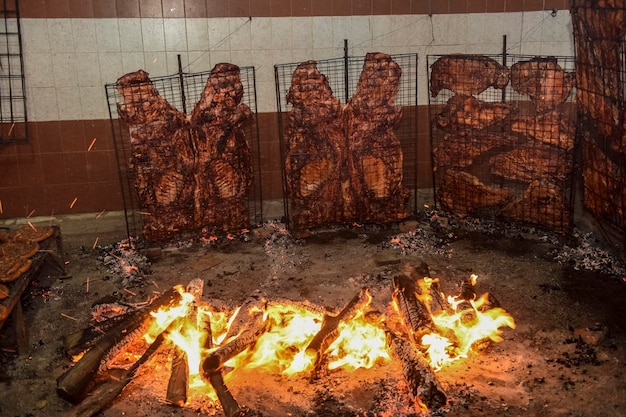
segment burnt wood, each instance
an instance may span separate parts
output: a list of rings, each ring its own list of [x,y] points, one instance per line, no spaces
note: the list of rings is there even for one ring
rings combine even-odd
[[[434,324],[430,315],[429,309],[416,296],[417,290],[415,278],[402,274],[393,277],[393,290],[392,297],[397,306],[409,337],[415,344],[419,344],[423,335],[432,332],[434,328]]]
[[[447,396],[431,367],[423,356],[421,352],[415,348],[413,344],[389,331],[387,331],[387,341],[388,345],[391,349],[392,356],[401,362],[403,375],[408,386],[411,397],[428,408],[429,411],[436,411],[446,405],[447,401]]]
[[[174,320],[164,331],[160,333],[137,361],[120,376],[116,378],[110,377],[93,391],[90,396],[83,401],[69,412],[65,417],[90,417],[95,415],[105,408],[121,393],[124,388],[132,379],[141,365],[148,361],[152,355],[156,352],[163,343],[167,334],[179,325],[178,321]]]
[[[132,332],[144,324],[150,317],[150,312],[157,309],[162,306],[172,303],[179,300],[180,294],[172,288],[161,295],[147,307],[137,311],[133,314],[106,333],[96,344],[88,350],[76,364],[57,379],[57,387],[56,392],[62,398],[73,403],[77,403],[82,400],[96,378],[98,371],[103,360],[110,351],[120,342],[126,338],[129,332]]]
[[[318,332],[307,346],[305,350],[310,353],[314,354],[316,359],[315,363],[314,376],[320,372],[323,361],[323,355],[325,351],[339,335],[338,326],[341,321],[348,321],[353,318],[357,311],[365,306],[370,301],[371,297],[368,288],[363,288],[360,292],[349,301],[346,305],[335,317],[328,314],[324,315],[322,326]]]

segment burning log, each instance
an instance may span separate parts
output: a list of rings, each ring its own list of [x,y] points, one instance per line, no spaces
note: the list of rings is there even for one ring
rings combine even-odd
[[[394,334],[390,331],[387,331],[387,342],[391,349],[392,355],[401,362],[402,366],[403,375],[408,386],[412,398],[416,400],[422,405],[427,407],[431,411],[439,409],[445,406],[447,402],[447,396],[441,386],[435,374],[422,354],[415,348],[413,344]]]
[[[187,401],[187,397],[189,374],[187,354],[178,347],[174,347],[170,377],[168,383],[166,394],[166,401],[171,404],[181,407],[184,406]]]
[[[428,308],[420,301],[416,295],[417,291],[416,282],[413,277],[405,275],[400,275],[393,278],[393,289],[392,297],[399,311],[410,338],[414,343],[419,344],[422,336],[433,331],[434,325]]]
[[[239,405],[228,389],[224,382],[221,370],[216,370],[212,371],[206,372],[205,377],[207,377],[217,396],[226,417],[237,417],[243,414]],[[207,319],[205,322],[205,328],[206,336],[204,346],[205,349],[213,348],[211,322]]]
[[[171,370],[166,393],[166,401],[171,404],[181,407],[187,402],[187,398],[189,375],[189,369],[187,355],[181,348],[175,345],[173,349]],[[196,322],[197,316],[197,302],[202,297],[204,285],[204,281],[198,278],[193,280],[188,284],[186,289],[188,293],[192,294],[195,299],[188,317],[189,321]]]
[[[351,299],[348,303],[337,315],[333,316],[325,313],[321,328],[308,345],[304,351],[315,355],[315,362],[314,375],[319,374],[323,360],[323,354],[325,351],[339,335],[338,326],[341,321],[349,321],[357,312],[371,301],[371,296],[367,288],[363,288],[356,296]]]
[[[207,355],[202,364],[202,369],[207,377],[210,373],[221,369],[226,361],[232,358],[254,344],[262,333],[266,331],[266,326],[263,311],[255,311],[246,328],[235,338],[219,348]]]
[[[171,289],[160,296],[148,307],[138,310],[109,331],[90,348],[75,365],[63,374],[57,380],[57,394],[62,398],[76,404],[82,400],[95,377],[104,359],[116,345],[126,338],[129,334],[141,327],[148,318],[151,311],[156,309],[161,306],[177,301],[180,297],[179,293],[175,290]]]
[[[117,378],[111,377],[95,389],[87,399],[82,402],[69,413],[66,417],[90,417],[95,415],[103,409],[119,395],[127,384],[131,381],[139,367],[149,360],[151,356],[155,353],[165,340],[166,335],[180,324],[175,319],[166,329],[157,336],[155,340],[146,350],[142,355],[129,369],[125,371]]]

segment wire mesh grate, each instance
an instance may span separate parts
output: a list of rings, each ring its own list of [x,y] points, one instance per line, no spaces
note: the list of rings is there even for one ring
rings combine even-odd
[[[571,12],[576,44],[576,57],[579,118],[578,130],[582,148],[583,202],[585,208],[613,232],[621,230],[621,239],[626,243],[626,55],[626,28],[623,17],[626,13],[626,8],[623,2],[610,5],[601,5],[602,2],[577,1],[573,2]]]
[[[417,115],[417,54],[392,55],[372,53],[358,57],[349,57],[275,65],[275,76],[285,194],[285,213],[290,227],[299,229],[338,224],[363,223],[383,223],[401,220],[414,213],[416,206],[417,159],[416,155]]]
[[[576,111],[573,102],[575,95],[574,59],[570,57],[541,57],[518,55],[428,55],[427,60],[429,72],[429,111],[431,123],[431,149],[436,206],[456,215],[514,221],[541,226],[562,233],[567,232],[571,226],[573,217],[575,134]]]
[[[262,221],[259,145],[254,67],[238,67],[231,64],[219,64],[211,71],[152,77],[142,71],[124,75],[115,83],[105,85],[114,140],[129,237],[140,236],[151,242],[169,240],[186,235],[215,234],[240,230]]]

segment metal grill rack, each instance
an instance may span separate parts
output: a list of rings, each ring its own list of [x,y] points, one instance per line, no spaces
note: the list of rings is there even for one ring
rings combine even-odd
[[[21,30],[18,0],[7,1],[3,0],[0,11],[0,144],[6,143],[26,141],[28,137],[27,115],[23,57],[22,52]]]
[[[118,106],[123,101],[115,83],[105,84],[111,125],[117,158],[120,182],[126,219],[128,237],[143,237],[144,217],[147,213],[143,212],[137,190],[137,176],[132,166],[133,150],[131,143],[130,126],[119,117]],[[247,104],[254,116],[243,123],[243,131],[249,152],[252,166],[252,183],[247,200],[247,208],[250,225],[259,224],[263,219],[261,189],[259,142],[259,132],[258,128],[255,71],[254,67],[239,67],[239,75],[243,88],[242,104]],[[192,73],[184,73],[181,69],[178,73],[167,76],[150,77],[150,81],[161,97],[168,103],[186,115],[190,114],[204,89],[212,71],[207,71]],[[159,150],[167,156],[177,152],[173,142]],[[197,231],[196,235],[205,232],[213,233],[210,227]],[[180,201],[179,205],[181,210],[185,210],[188,202]],[[180,172],[182,176],[194,175],[189,172]],[[185,220],[181,217],[181,227]],[[173,233],[171,237],[176,238],[177,234]]]
[[[456,215],[518,222],[540,226],[559,233],[566,233],[572,225],[574,202],[574,172],[576,112],[573,102],[575,95],[574,57],[542,57],[504,54],[500,55],[429,55],[427,59],[429,82],[429,109],[434,192],[436,207]]]
[[[583,206],[595,219],[608,240],[614,242],[621,242],[621,256],[626,259],[626,176],[626,28],[623,23],[623,17],[626,11],[623,5],[608,5],[602,6],[596,2],[586,2],[578,0],[573,2],[571,11],[576,47],[576,58],[578,90],[577,102],[579,123],[578,128],[582,151],[581,153]]]
[[[398,220],[397,215],[386,216],[383,207],[366,210],[357,210],[359,213],[338,213],[342,210],[350,212],[343,207],[341,201],[334,201],[338,204],[319,201],[328,197],[311,198],[304,204],[294,204],[295,200],[287,185],[290,180],[285,168],[286,160],[289,156],[287,146],[288,140],[289,116],[294,106],[287,99],[294,72],[302,62],[275,65],[275,78],[281,147],[281,157],[284,179],[284,207],[287,222],[291,228],[307,228],[331,225],[335,223],[382,223]],[[398,147],[395,141],[399,141],[400,152],[397,159],[401,161],[401,184],[409,193],[405,206],[405,212],[410,216],[416,211],[417,166],[417,70],[418,58],[417,54],[398,54],[389,56],[401,69],[398,91],[393,104],[401,106],[401,118],[393,128],[393,135],[388,150],[384,148],[388,142],[384,140],[371,144],[373,154],[390,156]],[[314,61],[317,69],[327,80],[333,99],[345,106],[354,95],[366,60],[366,56],[351,57],[346,54],[344,57]],[[323,151],[317,137],[318,147],[314,146],[295,156],[292,150],[290,155],[300,160],[314,161]],[[355,181],[346,180],[346,161],[340,161],[338,165],[344,165],[343,175],[338,172],[336,180],[355,188]],[[326,175],[323,171],[327,166],[321,167],[319,173],[311,172],[313,165],[309,163],[307,174],[321,178]],[[337,212],[318,216],[314,213],[326,210]],[[366,164],[361,160],[360,168],[367,170]],[[348,139],[344,139],[347,147],[351,146]],[[309,184],[308,187],[317,187],[318,184]],[[315,142],[317,138],[309,138],[310,141]],[[330,219],[328,223],[320,217]]]

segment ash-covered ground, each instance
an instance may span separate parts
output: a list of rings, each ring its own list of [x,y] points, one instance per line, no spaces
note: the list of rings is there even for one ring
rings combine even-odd
[[[12,326],[7,322],[0,335],[0,416],[43,416],[72,415],[73,405],[56,395],[56,379],[72,365],[63,348],[63,337],[88,326],[98,306],[113,303],[134,308],[176,284],[185,284],[198,277],[205,281],[204,300],[234,307],[255,293],[288,300],[304,301],[339,310],[363,287],[369,287],[375,303],[382,311],[391,299],[391,280],[405,265],[427,263],[432,278],[439,278],[444,293],[457,295],[460,282],[471,273],[478,275],[477,293],[490,292],[516,320],[516,329],[504,329],[502,342],[489,344],[483,351],[444,368],[437,374],[449,397],[448,407],[429,414],[453,416],[626,416],[626,275],[623,266],[591,233],[575,231],[567,239],[529,228],[448,217],[429,211],[413,222],[382,227],[369,225],[332,228],[295,236],[277,222],[268,222],[246,233],[181,241],[157,248],[126,247],[123,230],[99,235],[87,226],[79,232],[63,233],[69,280],[43,276],[36,280],[23,299],[31,346],[30,356],[18,357],[15,350]],[[313,382],[307,376],[291,377],[253,372],[236,374],[228,384],[236,400],[252,416],[418,416],[404,385],[400,365],[393,362],[354,372],[334,371]],[[171,416],[223,415],[220,406],[192,388],[189,402],[183,409],[164,403],[171,351],[163,347],[139,370],[135,378],[100,416]]]

